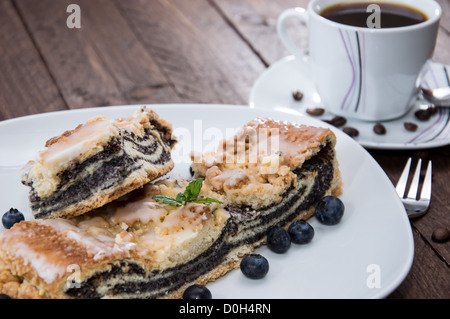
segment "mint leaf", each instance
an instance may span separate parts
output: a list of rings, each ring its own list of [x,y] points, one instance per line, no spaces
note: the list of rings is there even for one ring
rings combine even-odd
[[[203,181],[203,178],[199,178],[189,183],[189,184],[186,188],[184,195],[186,199],[186,201],[191,201],[195,200],[198,196],[201,190]]]
[[[176,201],[182,203],[182,202],[187,200],[185,195],[184,194],[180,192],[180,193],[177,194]]]
[[[219,203],[221,204],[222,202],[216,199],[210,198],[204,198],[200,199],[194,200],[191,202],[197,203],[201,203],[205,204],[212,203]]]
[[[154,195],[152,198],[156,201],[175,206],[182,206],[182,202],[180,200],[180,202],[173,198],[168,196],[160,195]]]
[[[169,196],[159,195],[154,195],[152,198],[156,201],[175,206],[182,206],[183,202],[185,203],[190,202],[206,204],[211,203],[222,203],[221,201],[214,199],[210,198],[206,198],[196,199],[200,193],[202,186],[204,178],[199,178],[189,183],[184,192],[184,193],[179,192],[175,198]]]

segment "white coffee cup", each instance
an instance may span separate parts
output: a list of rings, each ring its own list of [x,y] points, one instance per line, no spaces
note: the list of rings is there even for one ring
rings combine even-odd
[[[417,93],[420,73],[427,60],[431,58],[434,50],[442,10],[434,0],[390,0],[386,2],[413,7],[426,15],[427,19],[423,22],[414,25],[390,28],[369,28],[352,26],[338,23],[323,17],[320,14],[324,9],[339,3],[364,2],[368,5],[382,2],[378,0],[311,0],[306,10],[302,8],[292,8],[285,11],[279,16],[277,28],[279,37],[288,50],[299,59],[306,59],[311,65],[312,77],[325,108],[333,113],[366,121],[381,121],[401,117],[412,107],[414,98]],[[306,23],[309,33],[309,54],[302,53],[286,31],[286,20],[292,17],[297,17]]]

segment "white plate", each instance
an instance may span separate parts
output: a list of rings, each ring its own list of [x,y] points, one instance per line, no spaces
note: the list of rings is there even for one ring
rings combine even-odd
[[[310,64],[304,60],[299,60],[292,56],[288,56],[270,66],[255,82],[250,94],[249,102],[251,107],[256,108],[280,109],[287,108],[306,115],[306,108],[323,106],[311,78]],[[427,121],[419,121],[414,114],[424,103],[418,100],[414,107],[404,116],[395,120],[382,122],[388,132],[384,135],[376,135],[373,130],[374,123],[347,118],[347,126],[357,128],[360,135],[354,139],[366,148],[379,149],[422,149],[442,146],[450,144],[450,108],[440,108],[438,112]],[[433,88],[450,85],[450,66],[437,63],[428,63],[421,84],[429,88]],[[414,132],[407,131],[404,127],[404,122],[412,122],[418,124],[418,129]],[[294,101],[292,94],[295,90],[305,93],[302,101]],[[334,116],[327,111],[320,119],[330,119]]]
[[[413,259],[414,243],[408,218],[391,182],[372,157],[359,145],[338,129],[332,128],[336,133],[338,141],[336,148],[344,183],[344,193],[341,197],[346,207],[344,217],[337,226],[323,226],[313,217],[310,221],[315,230],[315,236],[309,245],[292,245],[287,253],[278,255],[263,247],[257,250],[270,261],[269,274],[262,280],[248,280],[238,269],[207,285],[215,298],[384,298],[399,285],[408,273]],[[0,170],[0,212],[5,212],[11,207],[17,208],[25,214],[27,220],[32,218],[28,209],[27,198],[28,189],[20,183],[20,167],[35,156],[36,151],[42,149],[46,140],[76,126],[93,116],[104,115],[110,118],[129,116],[138,106],[134,105],[85,109],[49,113],[13,119],[0,122],[0,143],[1,147]],[[150,105],[160,116],[171,122],[181,140],[174,151],[175,168],[169,175],[189,177],[190,162],[188,152],[194,149],[199,151],[217,146],[219,139],[256,117],[269,117],[317,126],[328,126],[323,122],[304,116],[267,109],[253,109],[242,106],[208,105]]]

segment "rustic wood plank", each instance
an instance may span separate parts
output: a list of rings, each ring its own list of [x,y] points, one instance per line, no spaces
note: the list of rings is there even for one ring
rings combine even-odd
[[[436,46],[435,51],[432,58],[433,61],[445,64],[450,65],[450,32],[446,29],[442,27],[439,28],[439,29]]]
[[[247,104],[248,95],[237,89],[238,85],[234,79],[227,76],[227,65],[222,64],[215,50],[208,44],[208,40],[190,19],[179,10],[171,1],[163,0],[138,1],[132,0],[115,2],[119,6],[146,48],[154,57],[162,71],[174,86],[177,92],[185,102],[200,103],[210,103]],[[199,3],[193,1],[193,5]]]
[[[71,1],[42,0],[44,1],[17,0],[17,3],[53,75],[57,81],[63,95],[71,108],[137,103],[178,102],[177,96],[150,56],[140,44],[137,38],[111,1],[77,1],[81,9],[81,29],[69,29],[66,25],[66,20],[69,14],[65,11]]]
[[[387,297],[391,299],[450,299],[450,280],[448,264],[439,260],[435,252],[421,239],[421,235],[416,229],[413,233],[415,244],[415,254],[413,264],[410,272],[400,286],[392,293]]]
[[[203,41],[203,45],[207,45],[210,50],[214,53],[218,65],[222,66],[221,70],[227,78],[232,80],[235,84],[235,89],[240,97],[248,97],[255,81],[265,69],[265,65],[254,53],[245,41],[239,36],[214,4],[204,0],[192,0],[188,1],[182,0],[172,0],[171,2],[176,10],[179,10],[195,27],[201,35]]]
[[[95,46],[96,50],[101,57],[103,62],[114,78],[127,103],[174,103],[180,101],[172,86],[163,75],[152,57],[144,48],[116,6],[109,0],[94,1],[86,0],[78,1],[78,3],[83,9],[83,16],[86,28],[95,32],[89,31],[86,35]]]
[[[440,5],[442,9],[442,14],[440,22],[440,27],[438,32],[438,36],[437,40],[436,49],[432,58],[434,61],[446,64],[450,64],[450,1],[446,0],[436,0]]]
[[[447,0],[435,0],[438,2],[442,9],[442,14],[440,23],[441,27],[445,29],[448,32],[450,32],[450,2]]]
[[[65,0],[56,2],[52,0],[35,1],[29,0],[17,0],[16,4],[25,20],[28,27],[53,76],[56,80],[65,99],[71,108],[118,104],[125,102],[118,91],[116,84],[92,45],[84,35],[90,30],[83,27],[84,22],[82,9],[82,29],[69,29],[66,24],[67,14],[66,9],[70,2]]]
[[[416,151],[399,151],[369,150],[370,153],[377,161],[384,170],[394,185],[395,185],[400,177],[403,168],[409,156],[413,158],[413,165],[415,165],[418,158],[422,158],[425,161],[432,160],[433,164],[433,189],[431,203],[429,212],[422,217],[411,220],[412,226],[421,233],[422,237],[417,240],[425,241],[427,245],[431,246],[448,265],[450,262],[450,242],[444,243],[436,243],[431,240],[431,235],[434,230],[439,227],[446,227],[450,229],[450,221],[447,214],[450,210],[450,203],[447,199],[448,194],[450,194],[450,186],[448,182],[450,179],[450,146],[430,150]]]
[[[0,1],[0,95],[0,120],[26,115],[43,112],[53,111],[66,109],[66,105],[38,52],[35,47],[11,2],[9,1]]]
[[[212,0],[224,13],[235,26],[241,35],[249,42],[256,52],[260,55],[267,65],[269,65],[290,54],[284,47],[277,35],[276,27],[278,16],[285,10],[297,6],[306,8],[308,0],[293,0],[271,1],[251,0],[242,1],[238,0]],[[287,29],[294,41],[298,44],[301,49],[306,50],[308,46],[307,29],[301,26],[300,22],[294,19],[287,22]]]

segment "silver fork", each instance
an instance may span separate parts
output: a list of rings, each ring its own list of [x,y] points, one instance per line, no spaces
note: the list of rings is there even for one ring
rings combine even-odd
[[[409,158],[404,168],[401,176],[396,186],[397,193],[403,203],[409,218],[418,217],[426,213],[429,207],[431,196],[432,174],[432,164],[429,160],[420,196],[418,199],[417,197],[420,175],[422,159],[419,158],[409,191],[405,199],[404,196],[408,179],[411,163],[411,158]]]

